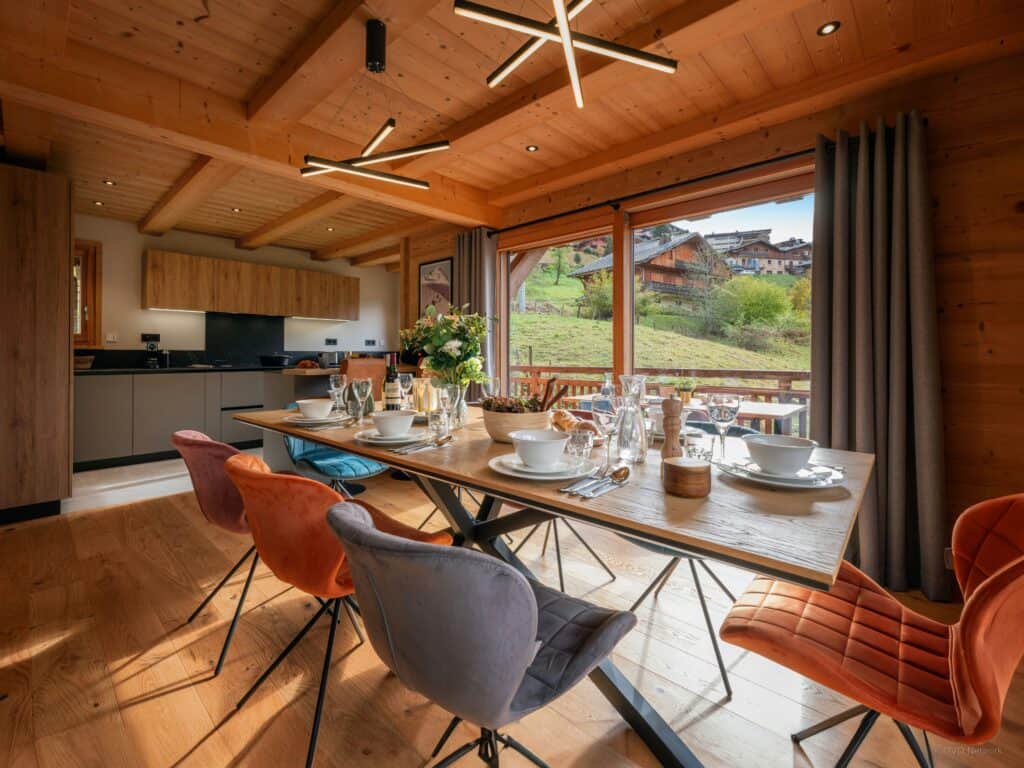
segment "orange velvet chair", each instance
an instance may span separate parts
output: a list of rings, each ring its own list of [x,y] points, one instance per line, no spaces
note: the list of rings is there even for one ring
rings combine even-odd
[[[855,567],[844,562],[834,586],[825,593],[761,577],[741,596],[721,627],[722,639],[778,662],[857,701],[861,705],[792,736],[796,742],[862,713],[861,723],[837,765],[847,766],[880,714],[893,718],[921,767],[933,766],[928,731],[967,745],[989,741],[1000,729],[1004,699],[1017,666],[1024,654],[1024,493],[985,501],[965,510],[955,525],[952,539],[955,573],[966,601],[959,622],[950,627],[910,610]],[[922,728],[927,757],[910,728]]]
[[[322,606],[236,705],[241,707],[324,614],[329,615],[330,627],[306,764],[312,765],[338,619],[343,606],[362,641],[363,634],[355,619],[354,610],[358,609],[352,598],[354,588],[341,544],[327,524],[327,512],[334,505],[347,499],[323,484],[300,476],[276,474],[259,458],[248,454],[238,454],[226,460],[225,469],[240,493],[245,505],[246,515],[258,555],[277,578],[317,598]],[[447,532],[422,532],[395,520],[362,502],[377,528],[390,534],[432,544],[449,545],[453,540]]]

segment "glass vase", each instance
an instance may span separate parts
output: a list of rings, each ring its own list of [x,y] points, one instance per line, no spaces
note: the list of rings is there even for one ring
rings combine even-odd
[[[462,383],[460,384],[450,384],[451,390],[450,403],[451,401],[451,429],[459,429],[466,425],[468,421],[468,406],[467,397],[468,383]]]
[[[621,460],[631,464],[640,464],[646,461],[648,446],[648,439],[643,410],[646,376],[642,375],[622,375],[620,379],[623,397],[623,404],[618,415],[618,428],[617,441]]]

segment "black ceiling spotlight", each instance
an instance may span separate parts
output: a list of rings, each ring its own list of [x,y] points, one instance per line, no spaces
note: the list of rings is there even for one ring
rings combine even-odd
[[[368,71],[374,73],[383,73],[386,68],[386,24],[378,19],[370,19],[366,25],[366,55],[365,64]]]

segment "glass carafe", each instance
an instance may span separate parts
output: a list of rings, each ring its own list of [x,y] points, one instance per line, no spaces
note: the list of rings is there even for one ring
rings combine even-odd
[[[623,404],[618,415],[618,432],[617,436],[620,458],[627,463],[638,464],[645,462],[648,448],[648,442],[643,410],[646,376],[640,375],[624,375],[619,377],[622,386]]]

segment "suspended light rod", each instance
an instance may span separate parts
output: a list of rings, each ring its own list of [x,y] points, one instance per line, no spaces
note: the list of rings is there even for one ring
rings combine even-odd
[[[429,182],[419,180],[384,172],[359,167],[343,161],[336,161],[312,155],[306,155],[304,160],[308,167],[300,168],[300,174],[304,177],[313,176],[335,171],[362,177],[425,190],[430,188]]]
[[[393,117],[389,117],[369,142],[363,149],[360,154],[361,157],[365,157],[371,154],[387,137],[396,127],[396,122]]]
[[[584,105],[582,89],[576,63],[568,17],[563,0],[552,0],[560,36],[575,102],[577,107],[582,109]]]
[[[496,87],[511,73],[541,48],[548,40],[542,37],[533,37],[518,49],[487,77],[486,81],[489,87]],[[590,4],[593,0],[574,0],[565,7],[568,18],[572,20]],[[557,16],[550,20],[549,25],[557,24]]]

